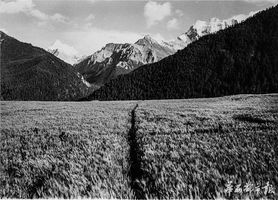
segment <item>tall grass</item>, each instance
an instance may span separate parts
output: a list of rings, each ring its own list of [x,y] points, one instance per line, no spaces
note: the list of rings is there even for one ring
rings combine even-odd
[[[133,193],[130,187],[130,180],[128,176],[129,164],[129,157],[128,132],[130,127],[129,118],[129,111],[134,103],[117,103],[93,102],[89,103],[35,102],[1,102],[1,124],[0,147],[0,197],[17,198],[52,198],[56,197],[63,198],[76,198],[80,197],[95,198],[134,198]]]
[[[201,198],[210,199],[220,197],[233,199],[238,198],[249,198],[253,199],[262,198],[278,198],[276,190],[276,196],[271,193],[266,194],[262,193],[257,194],[253,193],[239,193],[234,189],[240,184],[243,190],[245,184],[250,183],[263,187],[269,182],[274,188],[278,186],[278,102],[278,95],[265,95],[259,96],[243,95],[239,96],[211,99],[180,100],[174,101],[147,101],[141,104],[137,110],[137,137],[140,148],[144,154],[141,158],[143,175],[139,181],[142,189],[147,197],[163,199],[174,198]],[[233,191],[229,194],[224,192],[229,180],[233,183]]]
[[[138,197],[166,199],[170,198],[211,199],[217,198],[234,199],[253,199],[264,198],[277,199],[278,175],[278,95],[270,94],[268,95],[240,95],[220,98],[202,99],[149,101],[139,102],[139,108],[133,109],[138,102],[84,102],[80,103],[60,102],[1,102],[0,167],[0,197],[17,198],[76,198],[80,197],[95,198],[134,198]],[[261,187],[268,183],[276,188],[276,194],[268,193],[237,193],[248,183]],[[233,189],[230,193],[226,192],[228,182],[232,182]]]

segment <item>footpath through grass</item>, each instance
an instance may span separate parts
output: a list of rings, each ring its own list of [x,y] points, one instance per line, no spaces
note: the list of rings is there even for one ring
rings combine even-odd
[[[133,102],[38,102],[1,102],[0,169],[0,197],[27,198],[46,198],[50,197],[75,198],[79,197],[96,198],[157,198],[161,199],[176,198],[210,198],[223,197],[232,199],[249,197],[254,200],[260,197],[278,198],[278,95],[273,93],[268,95],[239,95],[227,97],[206,99],[172,100]],[[252,189],[248,193],[245,187],[248,183]],[[274,186],[276,197],[273,193],[270,186]],[[267,183],[269,187],[266,194],[264,194]]]

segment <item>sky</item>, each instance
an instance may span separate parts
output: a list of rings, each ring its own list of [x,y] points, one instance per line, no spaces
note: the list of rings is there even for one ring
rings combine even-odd
[[[171,40],[188,30],[190,26],[198,20],[203,20],[207,21],[211,18],[216,17],[220,19],[226,19],[239,14],[248,14],[252,11],[258,11],[278,4],[278,0],[256,0],[218,1],[204,1],[170,0],[166,1],[124,0],[119,1],[115,0],[0,0],[0,30],[17,39],[47,49],[52,46],[64,48],[70,54],[89,55],[100,49],[108,43],[133,43],[147,34],[151,35],[158,40]]]

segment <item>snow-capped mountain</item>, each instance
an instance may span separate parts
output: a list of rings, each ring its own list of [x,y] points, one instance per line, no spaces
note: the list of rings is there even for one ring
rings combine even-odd
[[[102,85],[121,74],[126,74],[139,67],[142,65],[156,62],[170,55],[171,55],[184,48],[189,44],[197,40],[204,35],[210,34],[229,27],[241,22],[257,13],[258,12],[251,12],[247,15],[239,15],[223,20],[217,18],[213,18],[208,21],[197,20],[196,23],[191,26],[188,31],[182,34],[172,41],[157,41],[150,36],[147,35],[133,44],[125,43],[127,44],[118,44],[110,43],[98,51],[84,59],[82,61],[75,65],[80,74],[84,77],[86,81],[93,84]]]
[[[96,52],[79,63],[75,65],[80,74],[82,74],[86,80],[90,83],[101,85],[105,83],[119,75],[127,73],[133,70],[142,65],[151,63],[156,62],[176,52],[176,49],[166,43],[161,43],[157,41],[147,34],[146,36],[139,40],[133,44],[126,43],[124,44],[118,44],[110,43],[108,44],[100,50]]]
[[[250,17],[251,17],[257,13],[258,12],[251,12],[247,15],[242,14],[234,16],[228,19],[222,20],[221,20],[217,18],[211,18],[209,21],[205,21],[197,20],[195,24],[190,27],[188,31],[182,34],[177,38],[176,42],[181,41],[185,43],[187,45],[192,42],[195,41],[201,37],[208,34],[214,33],[221,30],[225,29],[236,24],[240,23]]]
[[[49,47],[48,48],[48,52],[52,53],[52,54],[68,63],[73,65],[74,64],[80,62],[83,58],[78,52],[75,48],[67,44],[63,43],[59,40],[57,40]]]

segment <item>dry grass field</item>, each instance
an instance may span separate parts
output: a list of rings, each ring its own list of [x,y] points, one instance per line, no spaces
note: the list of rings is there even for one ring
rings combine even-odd
[[[1,102],[0,168],[0,198],[6,197],[21,198],[45,198],[52,197],[75,198],[79,197],[100,198],[212,198],[220,197],[225,198],[248,198],[255,199],[265,197],[272,199],[277,198],[278,178],[278,94],[269,94],[267,95],[239,95],[220,98],[177,100],[99,102],[11,102],[5,101]],[[233,190],[227,191],[229,181],[231,181]],[[253,187],[251,191],[245,188],[248,183]],[[266,185],[270,186],[265,194]]]
[[[269,190],[265,196],[264,189],[259,192],[244,192],[244,186],[249,183],[254,186],[265,187],[268,181],[271,186],[278,186],[278,95],[238,95],[236,96],[207,99],[199,99],[164,101],[147,101],[140,104],[136,111],[136,122],[138,147],[140,154],[141,172],[139,185],[146,197],[163,199],[174,198],[213,198],[217,197],[236,198],[260,198],[264,197],[275,198]],[[239,184],[238,190],[234,190],[229,194],[224,193],[229,180],[235,189]]]
[[[74,198],[80,197],[101,198],[132,198],[133,194],[129,186],[130,185],[128,175],[129,164],[128,160],[129,156],[128,133],[130,128],[129,117],[130,110],[134,107],[134,103],[124,102],[90,102],[86,103],[52,102],[1,102],[1,124],[0,147],[0,197],[27,198],[53,197]]]

